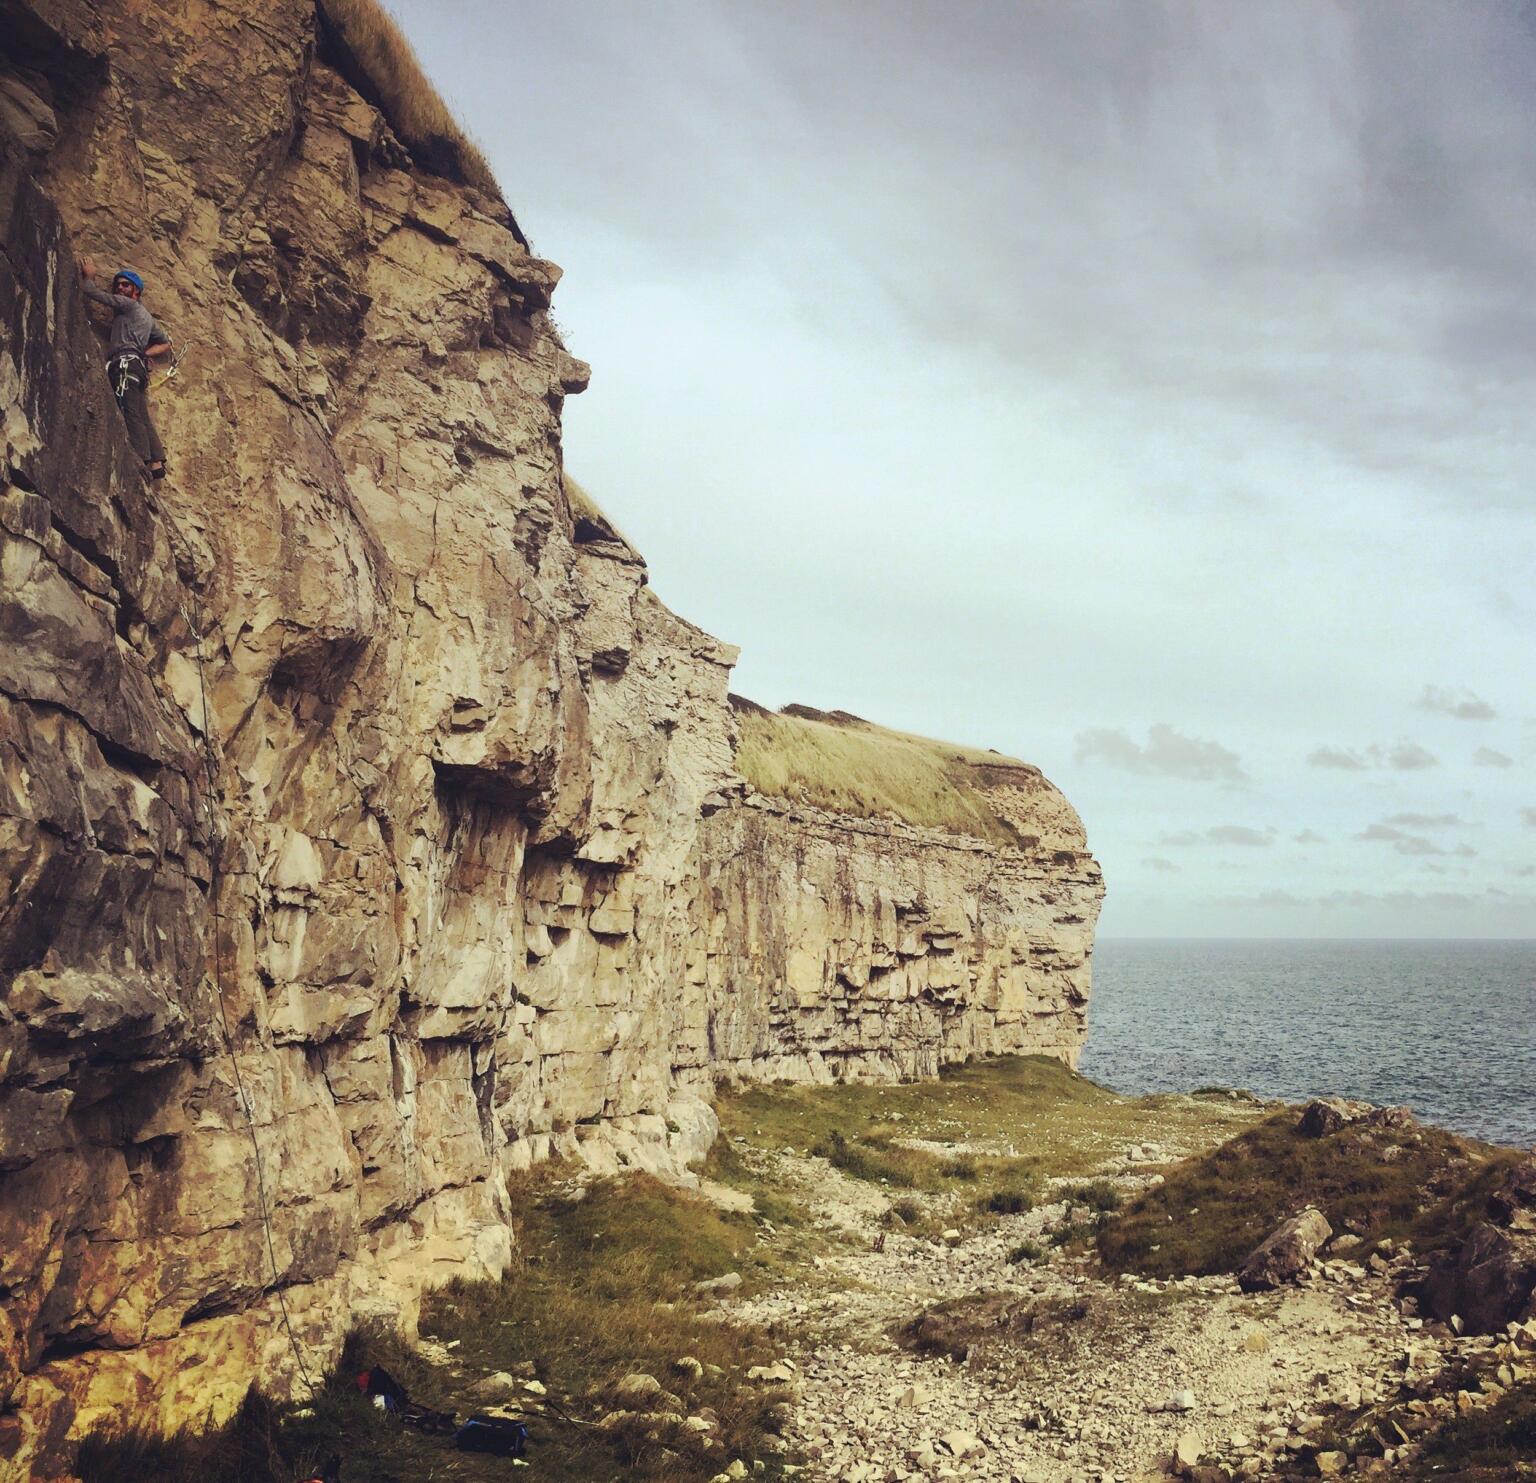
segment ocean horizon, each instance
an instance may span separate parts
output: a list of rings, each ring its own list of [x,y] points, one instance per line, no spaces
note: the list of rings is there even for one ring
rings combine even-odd
[[[1128,1095],[1226,1086],[1294,1102],[1332,1094],[1412,1108],[1419,1119],[1491,1141],[1522,1146],[1536,1145],[1536,938],[1300,938],[1123,936],[1098,939],[1082,1073]]]

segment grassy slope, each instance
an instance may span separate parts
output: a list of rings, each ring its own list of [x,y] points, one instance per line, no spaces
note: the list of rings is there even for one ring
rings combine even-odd
[[[1159,1276],[1230,1272],[1283,1220],[1311,1203],[1321,1208],[1335,1230],[1359,1233],[1370,1242],[1408,1237],[1423,1251],[1454,1242],[1480,1213],[1491,1187],[1518,1155],[1429,1127],[1371,1128],[1353,1125],[1319,1139],[1297,1133],[1295,1111],[1277,1114],[1207,1154],[1167,1170],[1164,1183],[1141,1196],[1099,1236],[1100,1253],[1108,1267]]]
[[[942,829],[1002,844],[1018,843],[1018,833],[991,809],[972,769],[975,763],[1007,764],[1014,759],[880,728],[854,718],[822,719],[773,712],[739,701],[737,768],[759,793],[869,818],[893,817],[914,825]]]
[[[398,25],[377,0],[319,0],[321,11],[370,87],[395,132],[424,168],[476,187],[498,201],[502,194],[482,150],[468,138],[432,84]]]

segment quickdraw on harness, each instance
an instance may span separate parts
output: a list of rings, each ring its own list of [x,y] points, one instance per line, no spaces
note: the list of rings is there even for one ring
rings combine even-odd
[[[178,348],[167,332],[167,342],[171,345],[170,366],[150,381],[151,389],[162,386],[177,376],[183,360],[190,352],[197,342],[192,340],[184,347]]]

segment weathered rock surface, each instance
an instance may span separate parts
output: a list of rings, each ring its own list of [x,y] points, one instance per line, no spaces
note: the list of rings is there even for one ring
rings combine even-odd
[[[378,1315],[410,1326],[419,1291],[454,1275],[499,1272],[510,1254],[504,1176],[557,1150],[606,1168],[682,1169],[714,1136],[707,1096],[717,1076],[901,1075],[984,1050],[1077,1052],[1101,882],[1071,808],[1033,769],[1000,769],[997,784],[1033,845],[1014,852],[899,826],[784,810],[748,797],[734,770],[726,684],[735,651],[670,613],[649,591],[643,559],[599,519],[572,514],[559,445],[562,400],[587,382],[546,313],[559,270],[532,255],[503,204],[421,168],[328,48],[313,0],[232,0],[221,7],[0,0],[0,925],[0,1467],[46,1475],[63,1465],[69,1437],[117,1414],[166,1425],[230,1409],[252,1380],[286,1387],[296,1371],[278,1295],[311,1367],[328,1360],[348,1323]],[[144,271],[150,305],[188,351],[185,370],[153,399],[173,477],[144,485],[101,374],[101,339],[75,286],[79,253]]]
[[[1074,811],[1034,769],[995,769],[1008,778],[993,796],[999,811],[1010,810],[1027,844],[1016,850],[966,837],[757,798],[710,816],[705,825],[698,973],[703,983],[710,1039],[696,1048],[701,1063],[748,1078],[847,1079],[931,1075],[946,1063],[978,1054],[1043,1053],[1075,1062],[1085,1036],[1092,934],[1102,896],[1102,880]]]
[[[1245,1292],[1266,1291],[1295,1280],[1304,1272],[1332,1233],[1332,1228],[1324,1215],[1314,1207],[1309,1207],[1284,1222],[1245,1259],[1237,1274],[1238,1285]]]

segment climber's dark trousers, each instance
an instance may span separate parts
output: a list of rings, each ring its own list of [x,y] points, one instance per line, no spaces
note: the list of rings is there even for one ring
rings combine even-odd
[[[165,451],[150,417],[147,402],[148,366],[142,359],[134,356],[116,358],[108,364],[109,379],[123,414],[131,443],[141,459],[148,463],[163,463]]]

